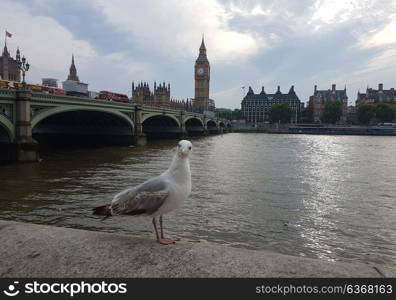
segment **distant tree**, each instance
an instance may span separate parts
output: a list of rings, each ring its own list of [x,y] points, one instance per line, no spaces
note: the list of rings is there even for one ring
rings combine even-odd
[[[230,119],[231,112],[219,111],[221,112],[216,112],[217,117],[225,119]]]
[[[374,105],[366,104],[361,104],[363,105],[359,105],[357,109],[358,120],[360,124],[368,125],[373,118],[375,118],[376,112],[376,108]]]
[[[391,106],[384,104],[378,104],[375,109],[376,119],[381,122],[392,122],[395,116],[395,112]]]
[[[324,111],[321,116],[321,119],[322,123],[333,124],[340,120],[342,113],[342,105],[340,101],[330,101],[325,104],[325,106]]]
[[[238,120],[242,119],[242,117],[241,110],[239,109],[234,109],[232,112],[232,120]]]
[[[242,118],[241,111],[240,109],[235,109],[232,111],[221,111],[216,113],[216,115],[220,118],[226,119],[229,120],[238,120]]]
[[[269,121],[272,123],[279,123],[277,122],[285,123],[289,123],[291,119],[291,115],[292,111],[288,103],[283,103],[281,104],[275,104],[270,107],[269,112]]]

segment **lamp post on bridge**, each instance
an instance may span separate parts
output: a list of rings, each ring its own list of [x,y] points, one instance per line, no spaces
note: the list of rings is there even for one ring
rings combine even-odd
[[[25,73],[29,70],[30,66],[30,65],[27,61],[25,57],[23,56],[21,60],[20,55],[18,50],[18,52],[16,58],[19,70],[22,72],[22,85],[24,86],[26,85],[25,78]]]

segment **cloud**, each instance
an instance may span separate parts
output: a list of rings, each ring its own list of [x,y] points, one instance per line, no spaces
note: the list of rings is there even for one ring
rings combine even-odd
[[[180,1],[176,0],[156,1],[151,0],[137,3],[118,0],[114,1],[100,1],[92,2],[93,7],[100,13],[104,15],[105,21],[112,25],[116,30],[129,35],[129,39],[142,47],[155,49],[164,53],[168,56],[176,58],[196,56],[202,34],[205,33],[205,42],[209,50],[211,60],[233,61],[237,58],[242,59],[255,54],[264,45],[258,38],[248,33],[240,32],[230,29],[227,24],[229,16],[223,7],[215,0],[202,1],[198,0]]]
[[[382,28],[379,30],[366,36],[362,40],[360,44],[360,46],[369,48],[372,47],[376,47],[383,46],[396,43],[396,22],[394,19],[396,15],[392,15],[390,18],[391,21]]]

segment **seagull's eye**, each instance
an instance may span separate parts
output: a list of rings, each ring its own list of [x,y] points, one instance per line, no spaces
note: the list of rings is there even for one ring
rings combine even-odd
[[[189,149],[190,150],[193,148],[190,146]]]

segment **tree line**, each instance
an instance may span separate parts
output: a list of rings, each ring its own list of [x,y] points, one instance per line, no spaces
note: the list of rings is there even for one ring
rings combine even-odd
[[[376,121],[378,122],[385,123],[392,122],[395,117],[395,110],[390,106],[386,104],[379,104],[375,105],[369,104],[363,104],[358,106],[357,110],[358,120],[360,124],[368,125]]]
[[[382,103],[380,104],[364,104],[357,106],[357,122],[362,125],[367,125],[371,124],[392,122],[396,117],[396,111],[392,106]],[[267,120],[271,123],[289,123],[292,115],[292,109],[288,103],[282,103],[280,104],[275,104],[270,107]],[[342,114],[342,103],[339,101],[330,101],[325,104],[324,110],[321,116],[321,122],[325,124],[335,124],[340,121]],[[243,119],[240,109],[234,109],[233,111],[225,112],[217,112],[218,117],[230,120],[236,120]],[[312,123],[313,119],[312,112],[308,106],[304,111],[301,112],[301,122]]]

